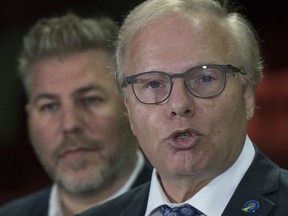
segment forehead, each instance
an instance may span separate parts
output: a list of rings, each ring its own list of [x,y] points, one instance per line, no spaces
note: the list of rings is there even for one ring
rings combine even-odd
[[[112,76],[111,72],[112,62],[110,56],[106,52],[102,51],[88,51],[86,52],[73,54],[59,58],[54,57],[46,58],[40,60],[35,63],[33,67],[33,77],[31,85],[31,94],[35,94],[40,92],[60,94],[65,94],[84,87],[94,85],[96,84],[105,88],[109,89],[115,86],[115,82]]]
[[[138,31],[130,44],[126,57],[126,61],[130,68],[139,67],[138,70],[151,70],[155,69],[153,65],[162,61],[167,65],[175,64],[179,65],[179,69],[188,63],[189,61],[190,67],[198,64],[217,63],[231,63],[232,53],[232,41],[220,20],[216,20],[210,17],[198,16],[187,19],[189,18],[174,13],[168,14],[148,24]]]

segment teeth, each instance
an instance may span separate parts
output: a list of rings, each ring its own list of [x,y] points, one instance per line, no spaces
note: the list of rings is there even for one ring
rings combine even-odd
[[[175,137],[177,138],[181,138],[179,139],[189,137],[191,136],[190,133],[186,132],[186,133],[179,134]]]

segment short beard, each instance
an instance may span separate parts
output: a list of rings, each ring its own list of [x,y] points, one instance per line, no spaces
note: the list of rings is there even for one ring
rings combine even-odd
[[[127,164],[132,164],[133,162],[132,157],[126,157],[120,156],[122,157],[116,157],[112,160],[106,161],[106,163],[101,165],[101,168],[95,169],[93,171],[89,170],[86,172],[89,172],[84,179],[76,180],[73,175],[70,175],[59,173],[55,176],[55,181],[65,192],[69,194],[81,196],[88,195],[94,193],[98,193],[104,191],[116,182],[128,172],[127,168]],[[79,167],[82,167],[82,164],[79,164]],[[75,163],[75,168],[77,165]]]
[[[135,143],[129,142],[125,145],[119,145],[119,148],[115,150],[114,154],[107,158],[103,161],[94,169],[89,168],[89,162],[85,160],[75,161],[69,164],[72,171],[71,172],[83,169],[83,172],[86,172],[84,178],[76,179],[73,174],[66,173],[64,172],[62,173],[50,167],[47,167],[43,160],[42,162],[47,172],[51,178],[64,192],[68,194],[80,196],[84,196],[89,194],[98,193],[106,190],[110,187],[121,178],[126,175],[131,171],[131,165],[135,163]],[[55,162],[58,163],[60,155],[70,146],[76,146],[81,145],[87,148],[98,148],[101,152],[101,146],[96,142],[90,139],[85,136],[78,136],[74,137],[66,137],[64,141],[54,153],[52,157]]]

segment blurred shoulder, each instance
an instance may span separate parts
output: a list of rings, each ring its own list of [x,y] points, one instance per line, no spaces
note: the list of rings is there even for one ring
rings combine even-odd
[[[28,195],[9,202],[5,204],[0,207],[0,216],[13,216],[17,215],[26,216],[47,215],[49,198],[50,196],[51,188],[49,187]]]
[[[94,216],[96,215],[107,216],[132,215],[139,215],[138,212],[141,212],[145,211],[148,198],[149,190],[150,186],[150,182],[148,182],[133,189],[132,189],[124,194],[103,204],[92,208],[80,214],[79,216]]]
[[[281,186],[280,191],[281,189],[285,191],[287,193],[285,193],[287,197],[287,203],[288,201],[288,170],[284,169],[281,168],[280,171],[280,188]]]

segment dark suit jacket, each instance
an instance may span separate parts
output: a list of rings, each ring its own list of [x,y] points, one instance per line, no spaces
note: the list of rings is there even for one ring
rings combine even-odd
[[[49,187],[20,199],[16,200],[4,205],[4,206],[0,207],[0,216],[47,216],[48,212],[48,205],[51,189],[51,187]],[[145,166],[133,184],[132,188],[134,188],[140,185],[145,183],[151,179],[152,168],[149,164],[145,164]]]
[[[256,150],[256,155],[250,167],[244,176],[231,199],[226,207],[222,216],[246,216],[250,215],[257,216],[288,216],[288,171],[281,169],[275,164],[272,162],[257,149]],[[150,183],[148,183],[130,191],[123,195],[100,206],[92,208],[79,215],[81,216],[144,216],[146,209],[149,191]],[[253,213],[247,213],[241,210],[246,202],[250,200],[257,200],[260,204],[260,208]]]

